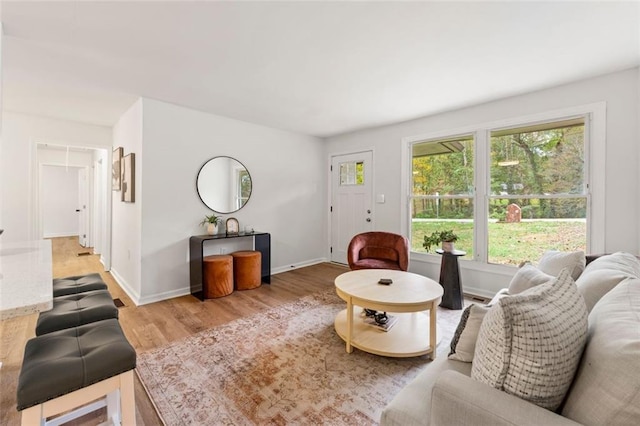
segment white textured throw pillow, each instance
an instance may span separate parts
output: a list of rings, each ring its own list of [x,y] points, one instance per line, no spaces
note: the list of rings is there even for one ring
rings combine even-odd
[[[553,280],[554,276],[545,273],[535,266],[528,263],[519,268],[509,284],[508,291],[509,295],[512,295],[520,293],[530,288]]]
[[[472,304],[464,310],[457,328],[452,339],[450,346],[451,350],[447,358],[464,362],[472,362],[475,350],[476,342],[483,319],[489,309],[488,307]]]
[[[585,268],[586,260],[585,253],[581,251],[565,252],[553,250],[549,250],[544,253],[538,264],[538,268],[544,273],[557,277],[561,270],[568,269],[572,278],[575,280],[578,278]]]
[[[506,392],[545,408],[555,410],[560,406],[573,380],[587,337],[587,311],[585,303],[568,271],[563,270],[557,278],[547,283],[539,285],[516,295],[500,299],[484,317],[476,344],[471,377]]]

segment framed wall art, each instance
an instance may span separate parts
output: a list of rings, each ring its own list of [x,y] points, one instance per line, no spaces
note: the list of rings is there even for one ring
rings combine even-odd
[[[112,159],[112,191],[121,191],[121,163],[123,155],[123,147],[119,147],[114,149]]]
[[[122,170],[122,180],[121,184],[122,188],[122,195],[121,200],[124,202],[135,202],[135,153],[130,153],[122,158],[122,162],[121,166]]]

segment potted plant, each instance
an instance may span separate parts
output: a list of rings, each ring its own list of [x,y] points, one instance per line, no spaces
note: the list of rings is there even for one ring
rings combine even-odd
[[[205,215],[205,216],[204,220],[199,224],[202,225],[206,225],[207,229],[207,234],[210,235],[215,235],[217,232],[217,225],[219,221],[220,217],[214,214],[210,214],[212,215]]]
[[[454,249],[453,243],[458,240],[458,236],[451,230],[445,230],[441,231],[434,231],[431,235],[427,236],[425,234],[424,239],[423,246],[428,252],[431,247],[442,244],[442,250],[446,252],[452,252]]]

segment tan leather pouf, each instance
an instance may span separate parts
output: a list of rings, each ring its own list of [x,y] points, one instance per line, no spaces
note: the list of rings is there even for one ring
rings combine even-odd
[[[234,289],[233,276],[233,257],[229,255],[211,255],[203,258],[204,269],[203,274],[204,278],[203,287],[204,298],[216,298],[226,296],[232,293]]]
[[[257,288],[261,285],[261,253],[258,251],[237,251],[230,254],[233,258],[233,270],[236,290],[245,290]]]

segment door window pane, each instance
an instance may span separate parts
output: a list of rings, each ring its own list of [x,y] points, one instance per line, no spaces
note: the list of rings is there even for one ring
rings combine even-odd
[[[344,162],[340,163],[340,185],[364,185],[364,163],[361,161],[353,161],[351,162]]]

